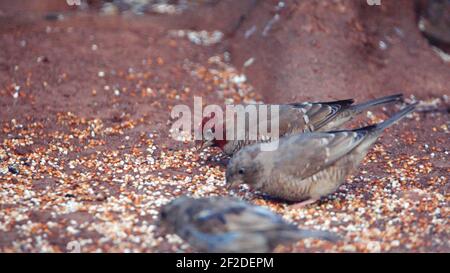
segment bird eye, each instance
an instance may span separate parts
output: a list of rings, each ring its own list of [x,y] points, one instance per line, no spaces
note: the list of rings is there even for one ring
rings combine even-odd
[[[162,219],[166,219],[167,215],[168,214],[164,211],[162,211],[160,215]]]
[[[242,168],[241,167],[238,171],[239,174],[244,174],[245,170]]]

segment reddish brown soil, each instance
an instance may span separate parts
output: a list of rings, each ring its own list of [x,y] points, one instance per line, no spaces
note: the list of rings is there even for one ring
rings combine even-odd
[[[363,1],[286,1],[286,7],[279,12],[280,17],[267,36],[263,36],[262,32],[267,23],[274,15],[274,1],[264,1],[250,14],[237,33],[235,39],[243,42],[231,44],[233,60],[239,67],[250,58],[254,58],[254,64],[246,70],[252,84],[264,94],[264,98],[269,101],[284,101],[290,99],[330,99],[348,97],[366,98],[399,91],[419,97],[436,96],[449,93],[447,83],[450,76],[449,63],[444,63],[433,51],[418,29],[414,6],[414,1],[403,0],[401,1],[386,1],[380,6],[369,6]],[[246,40],[245,32],[256,26],[256,32]],[[385,49],[380,48],[380,42],[384,43]]]
[[[82,242],[81,251],[193,251],[176,238],[153,231],[159,202],[181,194],[228,194],[223,185],[224,162],[212,162],[210,154],[196,155],[189,143],[176,142],[169,137],[170,108],[177,104],[193,105],[193,95],[202,96],[206,103],[224,104],[223,96],[236,101],[261,98],[267,102],[290,102],[294,101],[355,98],[363,100],[400,91],[427,101],[449,94],[450,68],[433,51],[417,29],[412,1],[383,2],[382,7],[370,7],[347,1],[286,1],[287,7],[280,11],[281,18],[264,38],[261,31],[273,15],[274,1],[244,1],[228,7],[221,3],[175,16],[149,15],[139,17],[127,15],[101,16],[95,11],[76,11],[57,1],[1,1],[0,6],[0,140],[0,168],[8,170],[0,175],[0,251],[68,251],[67,244],[72,241]],[[332,229],[348,239],[336,245],[313,241],[301,242],[292,247],[281,247],[278,251],[371,251],[450,252],[448,215],[449,131],[448,103],[443,98],[437,110],[420,113],[387,131],[354,178],[337,193],[302,212],[292,211],[282,202],[267,200],[244,190],[238,194],[256,203],[266,205],[302,226]],[[232,62],[239,68],[252,56],[255,62],[243,70],[255,90],[243,97],[230,91],[218,92],[219,81],[205,71],[214,66],[207,59],[226,50],[230,51]],[[211,47],[197,46],[184,39],[169,37],[168,29],[222,29],[226,34],[226,42]],[[43,18],[48,11],[64,11],[65,17],[60,21],[48,21]],[[145,170],[149,146],[155,147],[154,157],[156,165]],[[393,108],[374,111],[381,118],[393,112]],[[257,25],[257,31],[246,40],[244,32]],[[388,44],[386,51],[379,48],[380,39]],[[397,179],[399,186],[391,188],[391,182]],[[142,168],[139,178],[134,168]],[[19,85],[18,99],[13,97]],[[224,71],[218,78],[228,77]]]

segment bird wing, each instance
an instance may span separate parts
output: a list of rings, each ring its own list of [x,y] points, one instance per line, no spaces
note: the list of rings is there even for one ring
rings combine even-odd
[[[364,130],[360,131],[344,131],[325,133],[307,133],[281,140],[278,152],[281,156],[274,157],[274,170],[287,175],[292,175],[299,178],[306,178],[318,172],[331,165],[344,156],[349,153],[363,141],[368,132]]]
[[[282,136],[296,132],[307,132],[316,131],[330,122],[341,112],[349,108],[354,101],[350,99],[348,100],[344,100],[328,102],[320,102],[308,103],[310,102],[275,105],[270,105],[266,112],[267,117],[260,116],[263,112],[260,111],[262,106],[267,106],[258,104],[254,105],[246,105],[246,107],[251,106],[255,106],[253,111],[248,112],[257,114],[257,119],[249,119],[250,115],[246,116],[244,129],[247,139],[251,128],[258,128],[251,122],[261,122],[261,120],[267,118],[268,123],[267,128],[273,130],[272,126],[272,106],[279,106],[279,116],[278,120],[279,135]],[[236,134],[237,127],[236,119],[238,115],[236,111],[232,116],[226,116],[226,119],[218,123],[215,129],[221,128],[225,131],[224,138],[229,139],[228,133]],[[264,135],[269,132],[264,132],[258,131],[259,140],[265,139]],[[234,109],[237,111],[238,109],[246,111],[247,108],[242,107]],[[240,117],[244,117],[242,111]]]
[[[204,206],[204,209],[198,211],[193,218],[192,223],[202,232],[215,234],[227,232],[251,232],[272,230],[285,229],[292,229],[291,225],[283,221],[281,217],[262,207],[250,205],[238,200],[231,199],[223,200],[225,199],[214,198],[209,206]]]
[[[328,102],[320,102],[308,103],[310,102],[287,104],[286,106],[292,111],[300,111],[302,114],[302,119],[297,121],[303,123],[306,131],[314,131],[319,129],[335,118],[340,112],[348,108],[355,100],[349,99],[347,100],[343,100]],[[280,119],[283,119],[282,115]]]

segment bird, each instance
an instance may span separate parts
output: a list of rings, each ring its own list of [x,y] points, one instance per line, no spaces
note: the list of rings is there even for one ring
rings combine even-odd
[[[253,205],[233,197],[225,196],[220,196],[196,198],[185,196],[181,196],[164,205],[160,210],[159,225],[164,232],[175,233],[197,250],[203,252],[219,252],[226,253],[249,252],[271,252],[277,245],[291,243],[306,238],[313,238],[336,242],[340,240],[340,236],[332,232],[317,230],[304,230],[286,221],[279,215],[261,206]]]
[[[364,103],[354,105],[354,100],[350,99],[326,102],[308,102],[285,104],[279,104],[279,137],[300,133],[320,131],[327,131],[339,129],[343,124],[349,121],[355,116],[361,113],[371,107],[382,104],[400,101],[404,98],[402,94],[396,94],[368,101]],[[202,140],[196,140],[196,147],[200,151],[207,147],[218,147],[222,150],[224,154],[231,156],[243,147],[249,145],[259,142],[268,141],[270,137],[260,132],[256,140],[249,138],[249,126],[252,126],[246,122],[246,126],[245,130],[246,134],[244,139],[237,139],[237,136],[227,140],[226,129],[227,122],[218,122],[215,125],[215,114],[211,113],[210,115],[203,118],[199,127],[204,134]],[[219,140],[214,135],[217,127],[223,127],[223,137]],[[259,109],[261,104],[254,105]],[[268,124],[268,129],[270,126],[270,118]],[[229,123],[234,125],[234,121]]]
[[[292,208],[299,208],[315,202],[322,197],[334,192],[345,180],[347,176],[356,170],[371,146],[378,138],[385,129],[415,110],[416,103],[406,107],[381,123],[353,130],[345,130],[325,132],[316,132],[292,135],[280,139],[276,150],[270,151],[262,151],[259,144],[253,144],[242,149],[233,156],[229,162],[226,171],[226,183],[229,188],[235,188],[242,184],[247,184],[252,188],[273,197],[293,202]]]

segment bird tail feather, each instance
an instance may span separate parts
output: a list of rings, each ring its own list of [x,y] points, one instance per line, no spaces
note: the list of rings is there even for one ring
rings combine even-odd
[[[389,127],[406,116],[407,115],[415,110],[417,103],[415,103],[409,105],[400,111],[398,112],[388,119],[376,125],[376,130],[382,131],[388,127]]]
[[[298,240],[308,238],[312,238],[324,240],[332,242],[336,242],[340,240],[341,238],[336,234],[332,232],[317,230],[306,230],[301,229],[293,231],[285,232],[283,237],[285,237],[285,239],[292,240]]]
[[[354,111],[361,112],[367,109],[368,108],[382,104],[388,103],[391,102],[401,101],[403,98],[403,94],[394,94],[396,95],[392,95],[383,97],[366,102],[352,106],[352,108]]]
[[[415,110],[416,106],[419,103],[414,103],[409,105],[400,111],[398,112],[388,119],[382,122],[377,124],[364,127],[354,130],[355,132],[366,131],[376,132],[380,132],[384,130],[397,122],[403,118],[407,115]]]

